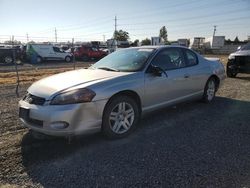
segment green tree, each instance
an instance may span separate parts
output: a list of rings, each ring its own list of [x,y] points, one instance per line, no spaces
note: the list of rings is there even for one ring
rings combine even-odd
[[[118,41],[127,41],[129,38],[129,33],[125,31],[121,30],[117,31],[115,31],[114,34],[114,39]]]
[[[147,38],[141,41],[141,45],[150,45],[151,44],[151,40]]]
[[[159,36],[159,37],[163,38],[165,44],[169,43],[168,42],[168,39],[167,30],[165,26],[164,26],[160,29]]]
[[[238,38],[238,36],[236,36],[236,38],[234,40],[235,44],[236,43],[240,42]]]
[[[130,45],[135,47],[139,45],[139,40],[137,39]]]

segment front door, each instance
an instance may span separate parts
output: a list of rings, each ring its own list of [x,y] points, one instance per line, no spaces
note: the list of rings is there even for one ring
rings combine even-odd
[[[168,103],[173,103],[179,100],[188,95],[188,80],[187,76],[183,70],[185,67],[185,62],[182,50],[179,48],[167,48],[160,51],[155,57],[152,61],[151,64],[159,67],[165,71],[167,75],[163,74],[160,76],[156,76],[151,73],[148,69],[145,74],[145,107],[151,108],[167,104]]]

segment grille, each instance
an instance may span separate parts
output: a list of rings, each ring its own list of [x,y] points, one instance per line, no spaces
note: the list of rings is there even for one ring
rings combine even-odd
[[[29,93],[28,93],[24,96],[23,100],[30,104],[41,105],[43,105],[45,103],[45,99],[40,97],[35,96]]]

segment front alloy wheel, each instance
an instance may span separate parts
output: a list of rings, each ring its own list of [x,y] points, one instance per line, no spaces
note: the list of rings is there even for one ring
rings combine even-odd
[[[71,57],[70,56],[66,56],[65,60],[67,63],[71,62]]]
[[[4,63],[8,64],[13,62],[13,58],[10,56],[6,56],[4,59]]]
[[[131,132],[138,121],[139,119],[139,111],[138,106],[134,100],[129,97],[125,96],[120,96],[115,98],[108,103],[104,113],[103,120],[103,124],[102,128],[105,135],[111,138],[120,138],[125,136]]]
[[[231,78],[235,78],[238,72],[236,66],[234,65],[232,64],[234,63],[228,62],[226,70],[227,76]]]
[[[133,107],[128,103],[125,102],[121,102],[115,106],[111,112],[109,118],[109,123],[110,127],[114,133],[119,134],[120,134],[124,133],[128,131],[132,125],[134,121],[134,117],[135,115]]]

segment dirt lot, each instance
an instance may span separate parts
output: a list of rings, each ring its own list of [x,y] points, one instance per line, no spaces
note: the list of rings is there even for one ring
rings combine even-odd
[[[235,79],[227,78],[224,84],[220,89],[215,100],[210,104],[205,104],[198,102],[192,102],[161,110],[149,115],[142,120],[133,134],[123,140],[110,141],[104,138],[99,134],[77,137],[69,145],[66,139],[50,138],[43,140],[35,139],[29,131],[21,126],[17,116],[18,111],[17,104],[20,99],[15,96],[15,73],[8,67],[0,67],[0,97],[0,123],[0,186],[9,187],[16,186],[43,187],[250,187],[250,85],[250,75],[241,74]],[[72,69],[71,65],[61,68],[38,67],[29,69],[23,68],[21,75],[20,97],[24,94],[28,86],[35,80],[44,76]],[[80,67],[88,66],[88,64],[76,64]],[[226,57],[221,56],[225,64]]]

